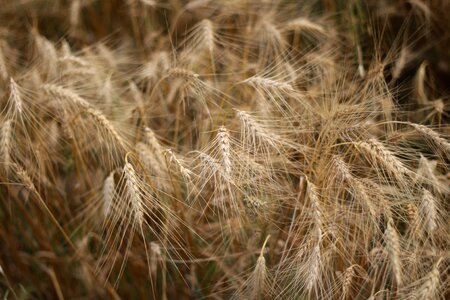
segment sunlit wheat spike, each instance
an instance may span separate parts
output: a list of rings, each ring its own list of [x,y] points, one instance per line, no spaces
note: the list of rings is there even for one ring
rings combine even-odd
[[[184,9],[188,11],[193,10],[194,10],[205,5],[206,5],[212,1],[210,0],[195,0],[188,2],[184,7]]]
[[[315,224],[315,227],[317,238],[319,241],[322,237],[323,218],[320,205],[320,199],[317,188],[312,182],[308,181],[307,190],[307,194],[309,198],[313,212],[313,220]]]
[[[417,100],[418,103],[422,105],[426,105],[429,101],[426,91],[425,86],[426,72],[427,64],[426,62],[422,62],[418,70],[417,71],[415,78],[415,82],[414,86]]]
[[[307,271],[309,275],[306,278],[306,291],[311,295],[314,288],[320,279],[321,272],[322,256],[322,252],[321,248],[323,229],[323,223],[324,225],[323,216],[321,210],[320,200],[317,188],[313,183],[308,180],[307,183],[307,194],[311,204],[313,222],[314,226],[313,233],[313,239],[315,239],[314,245],[311,253],[308,260],[308,267]]]
[[[335,168],[338,172],[338,175],[342,177],[345,180],[350,181],[354,178],[353,177],[347,165],[342,159],[335,155],[332,159],[332,162]]]
[[[205,19],[201,21],[199,25],[203,30],[204,39],[203,40],[209,50],[209,51],[213,51],[215,38],[214,26],[211,20]]]
[[[385,232],[386,244],[386,248],[389,255],[393,275],[397,284],[397,285],[401,286],[403,282],[402,268],[402,264],[400,258],[401,249],[399,237],[392,220],[388,220]]]
[[[144,132],[146,140],[145,141],[146,143],[154,154],[157,160],[158,160],[163,163],[162,155],[164,154],[164,150],[154,132],[151,128],[145,126],[144,131]]]
[[[133,167],[130,163],[127,162],[123,169],[125,181],[127,189],[127,192],[135,219],[136,223],[142,226],[144,218],[143,219],[144,213],[144,206],[142,202],[143,201],[141,197],[142,195],[141,191],[139,187],[139,182],[137,176]]]
[[[236,300],[239,299],[247,299],[251,300],[264,299],[271,293],[269,283],[270,279],[265,257],[264,256],[266,248],[266,245],[271,235],[268,235],[265,240],[262,247],[255,266],[253,271],[247,280],[243,284],[237,292],[233,295],[232,299]]]
[[[275,79],[258,76],[253,76],[243,81],[243,82],[256,88],[268,89],[272,89],[290,92],[294,91],[294,89],[292,85],[287,82],[281,81]]]
[[[170,67],[170,59],[169,54],[165,51],[158,51],[153,54],[149,62],[144,63],[138,76],[143,79],[153,79],[157,77],[160,73],[169,71]],[[174,73],[178,73],[175,70]]]
[[[251,196],[247,196],[243,200],[249,210],[251,215],[255,215],[264,214],[264,210],[266,209],[266,203],[262,201],[257,197]]]
[[[426,126],[418,124],[413,123],[409,123],[414,129],[425,137],[429,139],[435,143],[440,149],[444,151],[449,155],[450,155],[450,142],[449,142],[444,138],[440,136],[437,132]]]
[[[250,295],[250,299],[254,300],[259,299],[263,296],[264,291],[267,284],[266,282],[268,278],[267,277],[267,272],[266,261],[264,255],[264,250],[267,242],[270,236],[269,234],[266,239],[262,247],[261,252],[257,260],[255,268],[253,275],[254,276],[252,290]]]
[[[2,164],[3,162],[3,167],[7,174],[10,167],[11,161],[12,139],[13,121],[9,119],[3,122],[1,129],[1,134],[0,157]]]
[[[208,50],[211,54],[214,52],[216,36],[215,38],[215,30],[214,25],[212,21],[208,19],[204,19],[196,24],[191,31],[187,38],[188,38],[187,42],[189,43],[186,55],[189,55],[185,59],[189,59],[199,54],[194,51],[200,51],[200,52],[204,49]]]
[[[98,50],[99,55],[107,64],[109,66],[115,69],[118,67],[119,62],[118,57],[111,48],[110,48],[104,43],[99,43],[96,47],[97,52]]]
[[[418,180],[421,182],[425,180],[430,179],[433,181],[437,181],[437,179],[434,173],[437,166],[437,161],[435,160],[430,160],[425,157],[422,155],[420,155],[419,163],[416,174],[417,172],[416,180]]]
[[[129,85],[130,95],[131,93],[132,98],[136,103],[139,107],[142,107],[144,101],[142,93],[134,82],[130,82]]]
[[[184,166],[181,162],[175,155],[171,149],[166,149],[164,152],[165,155],[168,156],[168,162],[170,163],[174,162],[178,169],[181,175],[187,180],[191,180],[192,172]]]
[[[150,258],[150,271],[152,274],[152,276],[156,276],[156,274],[158,266],[158,262],[161,258],[162,260],[162,250],[160,245],[156,242],[150,242],[150,249],[151,253]]]
[[[363,55],[362,50],[360,45],[357,45],[357,50],[358,68],[358,72],[361,78],[364,78],[366,75],[366,71],[364,67]]]
[[[86,113],[90,115],[113,139],[122,149],[126,149],[126,143],[103,113],[96,109],[87,101],[70,90],[65,88],[50,84],[43,85],[43,90],[48,94],[56,98],[70,101],[77,106],[84,109]]]
[[[337,172],[338,176],[341,176],[343,181],[349,186],[351,191],[356,199],[361,200],[363,205],[367,207],[369,211],[371,216],[376,220],[377,215],[376,210],[369,196],[366,191],[365,185],[352,175],[349,169],[347,164],[341,159],[335,155],[332,160],[334,167]]]
[[[75,66],[82,67],[89,67],[89,65],[87,61],[80,57],[72,55],[66,55],[62,57],[57,60],[62,63],[71,64]]]
[[[155,173],[160,175],[163,173],[162,169],[161,169],[163,165],[163,161],[160,161],[155,154],[146,144],[140,142],[136,144],[135,149],[137,153],[138,153],[141,160],[148,169],[155,171]]]
[[[23,167],[17,164],[13,164],[12,167],[12,171],[13,169],[15,173],[21,184],[28,190],[32,192],[37,194],[38,193],[32,179]]]
[[[449,191],[449,187],[439,180],[438,176],[436,176],[436,171],[438,160],[429,160],[422,155],[421,154],[419,161],[419,165],[417,169],[416,174],[415,181],[416,181],[423,186],[426,186],[434,194],[441,194],[445,193]]]
[[[427,230],[430,234],[433,234],[437,227],[437,214],[438,216],[437,200],[427,189],[423,189],[423,192],[422,201],[420,205],[420,212],[423,218],[424,223]]]
[[[309,261],[308,275],[306,283],[306,290],[307,290],[309,294],[311,294],[316,284],[320,279],[321,272],[320,272],[322,256],[321,253],[320,245],[318,242],[314,247],[310,256]]]
[[[419,213],[418,209],[416,205],[412,203],[408,203],[408,204],[406,207],[407,219],[409,223],[409,225],[408,226],[410,231],[413,232],[417,229],[417,225],[420,219],[419,218]]]
[[[380,164],[387,170],[391,172],[395,176],[400,175],[411,175],[411,171],[405,167],[403,163],[387,148],[382,143],[375,139],[368,139],[370,140],[357,143],[357,147],[363,152],[367,153],[370,158],[376,163]]]
[[[79,0],[73,0],[70,6],[70,19],[69,17],[71,28],[72,26],[72,30],[75,30],[78,26],[80,18],[81,1]]]
[[[18,85],[17,84],[13,79],[14,78],[10,78],[10,96],[9,101],[11,101],[12,109],[14,109],[14,111],[20,115],[23,111],[23,102],[21,98],[21,96]]]
[[[244,139],[247,139],[250,144],[250,146],[257,147],[259,142],[263,142],[275,147],[281,143],[281,138],[275,134],[266,129],[263,125],[253,118],[248,112],[242,111],[236,109],[236,113],[243,126],[244,135]]]
[[[345,300],[350,293],[351,292],[352,284],[353,281],[356,274],[355,273],[355,265],[352,265],[346,269],[343,275],[342,298],[341,296],[341,299]]]
[[[115,129],[113,126],[105,116],[99,111],[93,108],[89,108],[85,111],[92,116],[94,120],[96,120],[114,139],[122,148],[122,149],[126,149],[126,145],[125,142]]]
[[[3,41],[0,40],[0,79],[5,80],[9,77],[8,69],[7,66],[4,52],[3,47]]]
[[[62,72],[61,76],[67,80],[69,80],[73,78],[79,78],[84,77],[91,78],[95,77],[96,73],[94,69],[82,67],[73,67],[69,68],[65,68]]]
[[[54,44],[44,37],[37,32],[33,31],[33,33],[37,50],[41,58],[45,63],[45,69],[50,77],[54,76],[56,72],[58,56]]]
[[[72,56],[72,52],[71,47],[67,40],[63,39],[65,40],[62,40],[61,46],[59,50],[59,53],[61,57]]]
[[[418,0],[408,0],[407,2],[411,4],[413,9],[420,13],[423,17],[423,19],[422,21],[426,24],[424,25],[428,25],[434,14],[429,5],[426,1]]]
[[[398,58],[395,62],[394,67],[392,70],[392,76],[394,79],[398,79],[407,65],[410,61],[413,56],[413,54],[408,47],[402,47],[400,54]]]
[[[231,177],[232,170],[232,166],[230,148],[230,138],[228,130],[223,126],[221,126],[217,134],[218,144],[218,146],[220,150],[224,171],[226,178],[230,179]]]
[[[308,19],[303,17],[300,17],[289,21],[283,26],[283,30],[299,30],[304,31],[302,30],[309,31],[324,34],[326,33],[325,29],[323,26]]]
[[[42,86],[42,88],[47,94],[59,99],[72,101],[71,102],[74,104],[86,109],[91,107],[91,104],[71,90],[63,87],[52,84],[46,84]]]
[[[113,104],[113,91],[112,82],[111,78],[112,74],[109,74],[105,79],[102,87],[100,91],[100,94],[104,99],[105,104],[109,105],[107,106],[112,106]]]
[[[115,172],[113,170],[105,180],[103,184],[102,195],[103,204],[102,206],[102,210],[104,217],[108,217],[114,202],[115,188],[115,183],[114,176]]]
[[[199,74],[197,74],[194,72],[190,70],[181,68],[173,68],[169,70],[168,76],[171,77],[178,78],[182,78],[188,80],[196,80],[199,78]]]
[[[446,299],[449,293],[450,223],[447,217],[450,209],[450,97],[445,85],[450,67],[450,32],[448,28],[450,0],[341,1],[247,0],[20,0],[0,1],[0,284],[5,298],[21,298],[24,294],[77,299],[210,299],[379,300]],[[66,233],[67,243],[56,230]],[[74,251],[67,247],[73,241]]]
[[[260,47],[262,53],[260,57],[260,63],[264,64],[269,63],[268,59],[273,58],[278,59],[281,54],[285,49],[286,43],[283,36],[281,31],[277,27],[269,18],[265,18],[256,24],[256,37]]]
[[[422,285],[418,287],[417,295],[417,299],[431,300],[440,298],[439,295],[439,291],[441,284],[441,273],[439,269],[443,258],[439,258],[437,262],[434,265],[431,271],[425,276],[424,281]]]
[[[165,167],[165,162],[158,159],[154,152],[150,150],[146,144],[142,143],[138,143],[135,147],[135,150],[139,156],[140,160],[147,169],[151,171],[151,175],[155,176],[154,180],[156,185],[159,189],[167,191],[168,190],[168,186],[164,179],[167,175]],[[160,156],[163,157],[164,153]]]

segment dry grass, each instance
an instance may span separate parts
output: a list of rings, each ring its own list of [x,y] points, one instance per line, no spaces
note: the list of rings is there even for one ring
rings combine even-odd
[[[6,299],[439,299],[449,299],[450,195],[450,134],[448,109],[450,68],[448,29],[450,2],[444,1],[274,1],[202,1],[160,0],[64,1],[32,0],[2,2],[0,16],[0,294]]]

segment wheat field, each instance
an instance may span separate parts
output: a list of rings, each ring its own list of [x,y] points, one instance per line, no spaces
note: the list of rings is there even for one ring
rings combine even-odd
[[[450,299],[450,34],[450,0],[409,0],[381,1],[367,0],[0,0],[0,295],[5,299],[192,299]]]

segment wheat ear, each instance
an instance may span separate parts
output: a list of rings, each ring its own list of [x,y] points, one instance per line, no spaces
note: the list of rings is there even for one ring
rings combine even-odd
[[[3,43],[4,42],[0,41],[0,79],[1,79],[6,81],[9,75],[5,57],[3,49]]]
[[[375,139],[370,139],[367,141],[359,142],[356,146],[360,149],[365,153],[367,153],[372,160],[373,161],[380,164],[387,170],[397,178],[399,174],[402,175],[411,175],[411,171],[405,167],[403,163],[387,148],[380,142]]]
[[[428,232],[431,234],[433,234],[437,227],[437,217],[438,213],[437,204],[437,200],[431,193],[431,192],[426,189],[423,189],[423,193],[422,200],[420,207],[420,212],[424,219],[424,222]]]
[[[287,31],[291,30],[304,31],[302,30],[314,32],[322,34],[325,34],[326,32],[325,28],[323,26],[313,22],[303,17],[301,17],[292,20],[288,22],[283,26],[283,30],[287,30]]]
[[[127,162],[123,169],[127,191],[133,213],[135,217],[135,221],[141,226],[142,226],[144,218],[143,219],[144,213],[144,206],[142,202],[141,193],[138,181],[137,176],[133,167],[130,163]]]
[[[264,254],[265,247],[271,235],[268,235],[262,246],[260,254],[257,260],[255,269],[253,275],[253,283],[251,287],[252,289],[250,296],[250,300],[255,300],[260,299],[264,297],[264,291],[267,285],[267,271],[266,262]]]
[[[243,81],[243,83],[249,84],[250,85],[256,88],[269,89],[271,89],[283,91],[287,91],[291,92],[295,90],[294,89],[291,84],[281,81],[265,77],[257,76],[253,76]]]
[[[44,91],[48,94],[60,99],[69,100],[74,104],[84,109],[86,113],[90,115],[113,139],[122,149],[126,149],[126,143],[113,126],[107,118],[98,110],[94,108],[91,104],[81,97],[75,93],[68,89],[63,88],[52,84],[48,84],[43,86]]]
[[[6,120],[3,124],[1,130],[1,137],[0,154],[1,160],[4,165],[3,167],[7,174],[10,168],[11,160],[12,136],[12,120]]]
[[[322,256],[321,246],[323,230],[323,219],[321,210],[320,205],[320,199],[317,190],[317,188],[312,182],[308,181],[307,192],[311,205],[313,213],[314,231],[314,237],[313,237],[316,241],[310,257],[309,268],[308,267],[309,275],[306,281],[306,289],[310,295],[311,294],[315,285],[320,279],[320,272]]]
[[[174,162],[178,169],[180,173],[186,180],[190,180],[191,178],[192,172],[184,166],[181,162],[175,155],[171,149],[166,149],[164,152],[164,154],[168,156],[168,161],[169,163]]]
[[[346,269],[343,275],[343,280],[342,295],[341,299],[344,300],[345,300],[351,291],[351,287],[353,279],[355,276],[355,265],[352,265]]]
[[[400,257],[400,242],[398,234],[393,224],[392,220],[387,221],[387,227],[385,231],[386,245],[387,250],[389,254],[393,274],[397,285],[401,286],[403,281],[402,280],[402,269]]]
[[[423,125],[412,123],[407,123],[410,125],[418,132],[435,143],[439,148],[449,155],[450,155],[450,142],[449,142],[444,138],[440,136],[437,132]]]
[[[440,284],[441,282],[440,277],[440,273],[439,268],[442,261],[441,257],[434,265],[432,270],[426,276],[424,282],[419,288],[417,299],[421,299],[428,300],[438,299]]]
[[[192,71],[187,69],[175,67],[175,68],[170,69],[168,75],[169,77],[180,78],[187,80],[197,80],[199,76],[199,75]]]
[[[228,130],[223,126],[221,126],[217,134],[218,144],[218,146],[220,150],[222,160],[222,164],[224,169],[224,173],[225,177],[229,180],[231,178],[232,166],[230,148],[230,136]]]
[[[366,191],[366,189],[362,183],[352,175],[346,163],[341,159],[337,156],[333,156],[332,162],[334,166],[338,173],[342,178],[350,187],[353,193],[354,193],[354,197],[358,200],[362,200],[362,202],[368,209],[371,216],[375,219],[377,218],[376,210],[371,200]]]
[[[113,170],[105,180],[103,186],[102,193],[102,197],[103,203],[102,210],[104,217],[107,217],[109,214],[113,205],[114,198],[115,192],[115,183],[114,176],[115,172]]]
[[[148,145],[155,156],[156,159],[161,163],[163,163],[162,154],[163,156],[164,150],[157,138],[153,130],[148,127],[145,127],[144,131],[146,144]]]

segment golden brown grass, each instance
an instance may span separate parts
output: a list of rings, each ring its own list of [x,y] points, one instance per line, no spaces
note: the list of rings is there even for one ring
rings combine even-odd
[[[445,299],[449,298],[449,164],[450,156],[448,100],[448,38],[442,34],[449,19],[440,12],[450,8],[448,1],[336,1],[192,1],[170,0],[57,1],[37,0],[3,2],[0,17],[0,294],[6,299]]]

